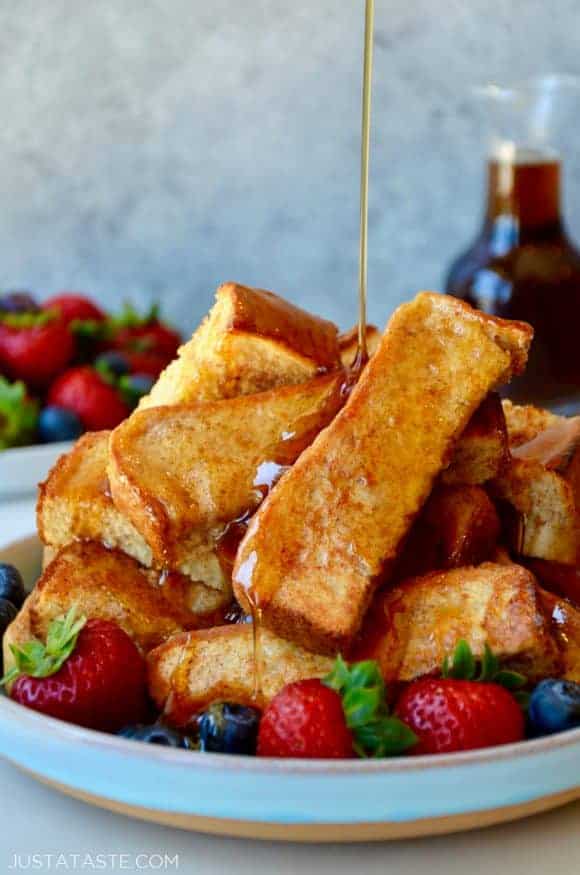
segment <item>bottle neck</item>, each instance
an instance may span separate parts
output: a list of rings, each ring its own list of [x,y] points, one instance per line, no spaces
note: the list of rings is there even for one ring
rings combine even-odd
[[[549,158],[538,158],[531,161],[522,162],[491,159],[488,164],[488,186],[486,216],[486,226],[511,224],[517,232],[518,238],[524,235],[534,236],[548,234],[563,233],[560,204],[561,196],[561,183],[560,162]]]

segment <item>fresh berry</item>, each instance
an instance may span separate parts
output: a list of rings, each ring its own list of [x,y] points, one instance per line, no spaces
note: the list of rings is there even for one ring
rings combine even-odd
[[[139,315],[129,304],[120,315],[109,320],[109,346],[124,353],[128,357],[131,373],[142,373],[156,378],[159,374],[175,356],[181,343],[181,338],[179,334],[160,320],[157,305],[153,306],[149,312],[143,316]]]
[[[398,701],[396,713],[413,731],[419,739],[418,744],[412,749],[412,754],[434,754],[481,748],[505,744],[522,740],[524,736],[524,718],[522,710],[513,696],[503,687],[497,684],[447,679],[425,679],[411,683]]]
[[[124,375],[120,380],[119,385],[122,395],[128,406],[132,408],[136,407],[142,397],[149,393],[155,381],[152,377],[144,374]]]
[[[104,312],[87,297],[77,293],[71,292],[67,292],[50,298],[43,303],[44,310],[57,312],[61,322],[68,326],[73,322],[100,322],[104,321],[106,317]]]
[[[55,381],[48,393],[48,403],[75,412],[86,430],[95,431],[115,428],[128,415],[129,409],[122,399],[118,391],[91,367],[81,366],[67,371]]]
[[[521,707],[510,690],[517,691],[525,684],[525,678],[514,672],[501,670],[498,661],[486,644],[480,670],[467,642],[462,639],[457,645],[451,664],[446,657],[443,665],[442,678],[428,678],[412,682],[397,701],[396,713],[416,734],[419,743],[412,749],[412,754],[433,754],[475,749],[516,742],[524,737],[525,720]]]
[[[0,376],[0,450],[31,443],[36,431],[38,419],[38,403],[28,396],[25,384],[21,381],[12,383]]]
[[[140,374],[147,375],[154,379],[157,378],[175,356],[170,356],[153,352],[138,352],[127,350],[125,353],[129,362],[130,370],[131,374]]]
[[[242,754],[251,755],[255,754],[260,720],[260,713],[254,708],[228,703],[215,703],[200,716],[199,723],[200,750],[208,752],[215,752],[231,754]]]
[[[0,597],[0,645],[1,645],[3,635],[8,627],[16,617],[18,612],[14,604],[10,601]],[[0,646],[0,674],[3,674],[3,662],[2,647]]]
[[[260,726],[257,752],[259,756],[338,759],[353,757],[353,737],[346,723],[340,695],[317,679],[309,679],[290,684],[274,697],[264,712]]]
[[[14,647],[15,668],[5,676],[4,683],[12,684],[11,697],[20,704],[53,717],[90,728],[114,732],[133,721],[145,720],[149,711],[147,693],[145,661],[128,635],[115,623],[96,619],[75,621],[74,608],[67,616],[53,621],[49,629],[46,642],[32,641],[20,647]]]
[[[130,367],[128,357],[124,354],[114,350],[110,350],[99,355],[95,361],[95,369],[104,376],[111,375],[117,378],[121,377],[129,373]]]
[[[322,680],[312,679],[289,684],[270,702],[262,718],[258,739],[258,756],[314,758],[349,758],[356,754],[360,756],[386,757],[400,754],[416,743],[416,737],[406,725],[396,717],[390,716],[386,700],[385,687],[378,663],[370,660],[348,665],[338,656],[331,673]]]
[[[13,291],[0,295],[0,312],[17,314],[38,312],[39,308],[37,303],[31,295],[25,291]]]
[[[0,370],[4,371],[8,377],[14,380],[21,380],[34,389],[43,389],[50,385],[54,378],[65,369],[72,359],[75,351],[74,339],[64,324],[50,314],[42,312],[37,314],[0,314]]]
[[[531,735],[538,736],[546,735],[574,728],[580,727],[580,683],[559,679],[547,679],[540,682],[531,694],[528,712],[528,724]]]
[[[7,563],[0,563],[0,599],[4,599],[12,603],[18,609],[21,607],[26,597],[26,593],[22,577],[19,571],[14,566]]]
[[[47,406],[41,411],[38,422],[38,428],[40,440],[45,443],[68,441],[77,439],[82,433],[83,429],[82,424],[77,414],[65,408],[56,406]]]
[[[117,734],[127,739],[163,746],[185,749],[193,749],[194,745],[189,737],[160,724],[147,725],[143,724],[124,726]]]

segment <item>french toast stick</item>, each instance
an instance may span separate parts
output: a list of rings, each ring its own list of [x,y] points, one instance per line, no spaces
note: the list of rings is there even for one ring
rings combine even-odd
[[[262,629],[260,646],[262,650],[263,661],[259,699],[254,699],[254,667],[253,630],[250,624],[224,626],[175,636],[151,652],[148,657],[150,694],[158,707],[165,710],[164,716],[175,725],[186,725],[192,716],[216,701],[229,701],[263,708],[286,684],[303,679],[324,676],[332,667],[332,660],[310,653]]]
[[[515,520],[508,519],[507,535],[516,554],[559,562],[575,566],[578,556],[578,517],[574,492],[569,482],[558,472],[550,470],[538,462],[524,459],[512,459],[502,470],[499,476],[490,482],[489,488],[493,496],[511,506],[515,512]]]
[[[154,572],[148,572],[132,559],[118,551],[109,550],[100,544],[78,542],[62,549],[44,571],[21,611],[4,636],[4,665],[11,667],[13,660],[9,645],[22,643],[33,638],[45,640],[51,620],[66,614],[74,605],[80,615],[116,622],[145,653],[182,630],[203,628],[222,621],[227,604],[222,594],[201,585],[176,576],[163,580]]]
[[[502,404],[506,422],[510,448],[516,448],[535,438],[540,432],[560,423],[565,419],[547,410],[530,405],[516,405],[508,399],[503,399]]]
[[[329,654],[347,650],[355,637],[377,585],[388,578],[402,541],[430,492],[437,474],[448,464],[455,442],[488,392],[520,372],[525,365],[533,330],[524,324],[491,318],[448,296],[424,292],[394,312],[375,355],[370,359],[344,408],[283,477],[258,510],[238,551],[233,578],[235,594],[246,611],[258,607],[265,627],[314,652]]]
[[[450,464],[441,474],[442,482],[449,485],[480,485],[499,475],[503,466],[509,460],[507,427],[500,399],[496,393],[490,393],[475,412],[455,446]]]
[[[559,654],[533,575],[521,566],[486,563],[480,566],[433,573],[406,581],[389,591],[378,593],[369,610],[359,637],[351,654],[351,659],[376,659],[387,682],[406,682],[422,676],[439,673],[445,656],[451,656],[459,640],[466,639],[476,657],[482,657],[486,641],[503,664],[526,675],[531,681],[560,673]]]
[[[268,291],[250,288],[234,283],[226,283],[218,288],[213,308],[189,341],[180,348],[177,358],[163,372],[149,394],[140,401],[139,409],[246,395],[276,387],[304,382],[321,373],[341,367],[337,327],[332,323],[310,314]]]
[[[125,515],[118,510],[112,499],[107,476],[109,431],[84,434],[69,453],[59,459],[40,488],[37,509],[37,524],[40,536],[45,546],[54,551],[78,540],[94,541],[122,551],[147,568],[154,566],[153,554],[146,541]],[[225,574],[215,550],[215,538],[207,536],[193,535],[182,549],[178,571],[195,581],[200,581],[215,589],[228,593],[232,592],[229,576]]]
[[[496,549],[500,528],[500,522],[495,506],[483,488],[479,486],[465,485],[448,486],[438,482],[410,531],[394,568],[393,579],[398,580],[423,574],[430,571],[448,569],[479,564],[491,558]]]
[[[114,430],[110,438],[108,473],[111,492],[116,507],[134,525],[152,550],[154,562],[163,567],[181,568],[188,558],[191,537],[204,542],[212,537],[217,545],[226,525],[253,512],[277,479],[333,418],[344,402],[344,373],[340,371],[304,383],[231,399],[139,411]]]

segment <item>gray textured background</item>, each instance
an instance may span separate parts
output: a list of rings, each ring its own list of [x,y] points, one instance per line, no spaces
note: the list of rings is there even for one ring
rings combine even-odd
[[[208,307],[216,284],[227,278],[270,287],[347,325],[354,321],[357,272],[359,112],[363,0],[210,0],[22,0],[17,4],[0,0],[0,153],[2,286],[28,286],[47,294],[62,288],[82,288],[107,300],[163,298],[168,315],[189,329]],[[447,260],[473,235],[481,207],[479,129],[464,91],[469,83],[553,70],[580,72],[580,2],[568,0],[378,0],[371,211],[370,316],[382,324],[393,305],[419,287],[438,287]],[[573,227],[580,231],[580,180],[572,164],[568,198]]]

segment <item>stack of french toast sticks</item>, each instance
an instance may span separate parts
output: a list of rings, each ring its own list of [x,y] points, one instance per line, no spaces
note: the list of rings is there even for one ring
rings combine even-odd
[[[377,659],[387,682],[395,684],[434,673],[461,638],[481,657],[487,642],[503,664],[534,680],[557,675],[580,681],[580,584],[577,575],[580,468],[577,421],[501,401],[494,392],[524,370],[532,335],[531,327],[486,316],[451,297],[425,292],[395,311],[383,335],[368,327],[369,363],[356,375],[349,369],[356,352],[356,332],[340,335],[335,325],[296,308],[270,292],[229,284],[219,287],[213,309],[128,420],[111,432],[88,433],[56,465],[39,491],[38,528],[45,550],[45,572],[4,638],[5,666],[13,663],[9,645],[45,635],[50,622],[76,604],[85,616],[116,621],[148,656],[150,693],[169,721],[180,727],[216,699],[263,706],[288,682],[327,674],[335,656]],[[260,683],[254,690],[254,635],[248,616],[259,619]]]

